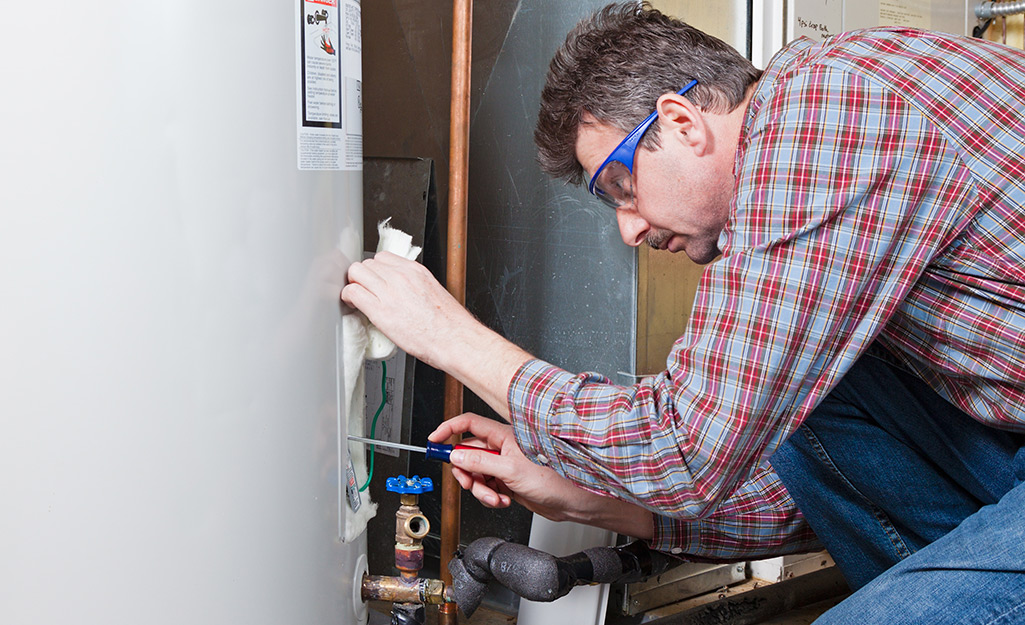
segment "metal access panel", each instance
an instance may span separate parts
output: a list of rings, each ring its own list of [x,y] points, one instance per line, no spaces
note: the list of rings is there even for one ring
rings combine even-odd
[[[642,582],[627,585],[623,592],[623,602],[621,610],[623,614],[632,616],[649,612],[659,608],[744,581],[746,578],[745,563],[719,564],[692,564],[678,566],[661,575]]]
[[[367,618],[357,585],[365,561],[362,541],[341,542],[345,417],[340,395],[339,291],[345,269],[362,248],[361,171],[358,75],[344,72],[335,59],[359,52],[359,0],[220,3],[181,0],[149,3],[115,0],[99,3],[7,3],[0,24],[0,63],[5,113],[0,118],[0,267],[0,622],[5,625],[102,624],[364,624]]]

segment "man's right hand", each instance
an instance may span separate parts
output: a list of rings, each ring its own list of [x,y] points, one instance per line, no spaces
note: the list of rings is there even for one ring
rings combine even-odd
[[[442,423],[428,438],[435,442],[445,441],[454,434],[471,433],[476,437],[463,443],[502,451],[500,455],[464,449],[453,451],[450,459],[453,475],[462,487],[470,492],[486,506],[494,508],[508,507],[513,499],[533,512],[555,521],[572,521],[600,527],[638,538],[651,539],[653,532],[651,512],[633,504],[584,490],[551,469],[534,464],[523,455],[517,444],[511,427],[476,414],[466,413]]]

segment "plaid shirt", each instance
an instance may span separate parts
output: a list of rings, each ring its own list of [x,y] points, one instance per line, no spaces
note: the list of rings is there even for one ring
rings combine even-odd
[[[970,39],[903,29],[875,29],[847,33],[817,44],[805,39],[792,43],[771,61],[749,104],[738,147],[735,194],[728,223],[719,241],[723,257],[704,271],[688,328],[668,357],[667,370],[626,388],[594,373],[575,375],[535,360],[524,365],[513,379],[508,395],[517,438],[525,454],[551,466],[584,488],[634,501],[657,513],[654,547],[701,558],[733,559],[806,548],[815,540],[767,460],[875,340],[946,398],[983,423],[1025,433],[1025,55],[1018,50]]]

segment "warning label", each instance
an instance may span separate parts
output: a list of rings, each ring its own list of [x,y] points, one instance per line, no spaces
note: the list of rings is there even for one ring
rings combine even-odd
[[[359,0],[297,0],[298,14],[297,47],[297,125],[298,167],[302,170],[358,170],[362,168],[361,29]]]

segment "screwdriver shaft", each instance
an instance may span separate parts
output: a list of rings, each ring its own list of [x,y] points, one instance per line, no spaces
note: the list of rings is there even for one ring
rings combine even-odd
[[[376,440],[352,435],[348,435],[348,440],[374,445],[393,448],[422,453],[426,453],[427,449],[422,447],[387,441]]]

